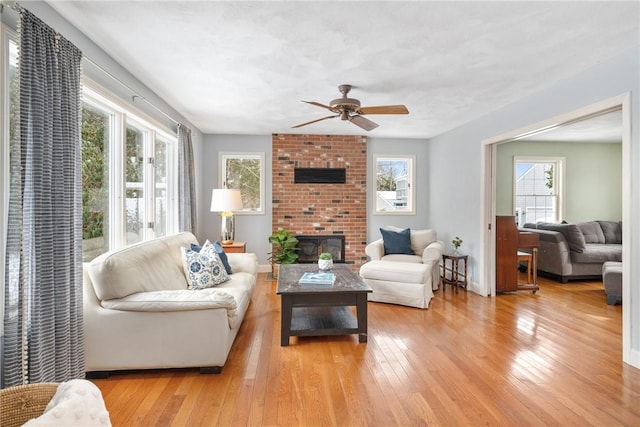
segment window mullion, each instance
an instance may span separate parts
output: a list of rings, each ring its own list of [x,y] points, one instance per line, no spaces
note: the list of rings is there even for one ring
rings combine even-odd
[[[155,132],[152,130],[147,130],[145,134],[144,151],[145,163],[143,181],[144,181],[145,203],[145,213],[144,218],[145,240],[155,237],[155,227],[149,227],[155,220],[155,166],[154,162],[155,156],[154,146],[155,144]]]
[[[113,113],[113,119],[110,146],[111,151],[110,185],[110,201],[111,226],[109,228],[110,243],[109,248],[118,248],[126,245],[126,216],[125,199],[126,195],[125,188],[125,170],[126,116],[121,113]]]

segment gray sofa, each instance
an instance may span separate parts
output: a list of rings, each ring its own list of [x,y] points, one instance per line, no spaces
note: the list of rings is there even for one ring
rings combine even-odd
[[[565,284],[570,280],[589,279],[601,279],[603,264],[608,261],[622,262],[622,222],[608,221],[591,221],[576,224],[564,223],[548,223],[524,224],[520,231],[535,232],[540,236],[540,246],[538,250],[537,268],[538,272],[555,277]]]

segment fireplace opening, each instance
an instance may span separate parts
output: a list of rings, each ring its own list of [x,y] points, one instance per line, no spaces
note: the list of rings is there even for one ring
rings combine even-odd
[[[298,263],[317,263],[319,254],[325,252],[331,253],[334,263],[345,263],[345,239],[344,235],[297,235],[298,243]]]

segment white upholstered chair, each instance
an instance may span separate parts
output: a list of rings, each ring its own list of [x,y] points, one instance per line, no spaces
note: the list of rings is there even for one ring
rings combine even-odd
[[[369,299],[373,301],[393,303],[422,308],[427,308],[429,301],[433,296],[433,291],[438,288],[440,272],[439,264],[444,248],[443,242],[437,240],[437,233],[433,230],[428,229],[416,230],[409,230],[411,250],[413,254],[405,253],[411,251],[399,251],[404,253],[391,253],[385,252],[385,243],[383,237],[366,245],[365,252],[370,260],[361,267],[360,274],[364,281],[372,287],[373,292],[369,294]],[[400,232],[404,229],[388,226],[383,229],[395,232]]]

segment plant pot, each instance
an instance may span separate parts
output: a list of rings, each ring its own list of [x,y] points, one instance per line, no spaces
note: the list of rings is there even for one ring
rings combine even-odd
[[[280,264],[276,263],[272,263],[272,274],[273,280],[277,280],[279,271]]]
[[[331,269],[333,265],[333,261],[332,260],[320,259],[318,261],[318,268],[321,270],[327,270]]]

